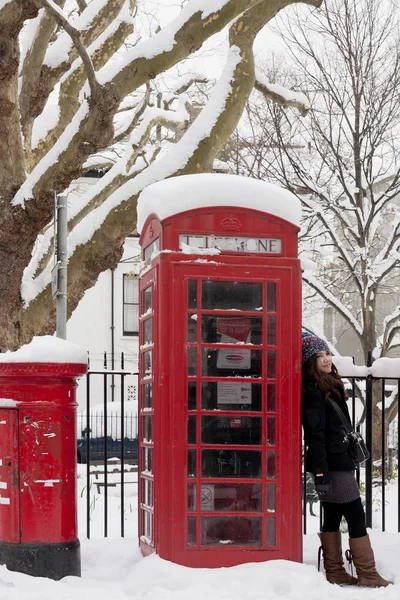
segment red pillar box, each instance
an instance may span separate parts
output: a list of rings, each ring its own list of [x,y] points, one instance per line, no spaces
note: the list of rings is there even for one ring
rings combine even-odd
[[[300,211],[299,201],[290,193],[263,182],[232,176],[210,174],[178,177],[147,187],[139,201],[139,223],[144,266],[140,277],[139,512],[140,545],[144,554],[155,551],[163,558],[191,567],[216,567],[273,559],[302,560],[300,375],[301,367],[301,271],[297,251]]]
[[[76,469],[76,408],[75,391],[77,379],[87,371],[87,354],[74,344],[48,336],[35,339],[17,352],[0,355],[0,564],[5,564],[9,569],[26,573],[30,575],[47,577],[58,580],[67,575],[80,576],[80,545],[77,532]]]

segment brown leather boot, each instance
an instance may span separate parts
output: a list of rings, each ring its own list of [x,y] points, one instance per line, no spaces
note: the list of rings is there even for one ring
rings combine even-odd
[[[323,532],[319,534],[321,542],[323,557],[324,568],[327,581],[332,584],[345,585],[358,585],[358,580],[347,573],[344,566],[341,543],[341,533],[339,532]]]
[[[385,587],[392,583],[384,579],[376,570],[374,555],[368,534],[365,537],[349,539],[349,543],[353,561],[356,569],[359,583],[360,586],[371,587]]]

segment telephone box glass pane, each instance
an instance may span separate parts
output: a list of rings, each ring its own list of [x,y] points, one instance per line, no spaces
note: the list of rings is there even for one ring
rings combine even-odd
[[[192,546],[197,544],[196,525],[196,517],[188,517],[188,542],[187,542],[189,546]]]
[[[268,417],[267,420],[267,444],[270,446],[275,446],[276,444],[276,418],[274,417]]]
[[[276,412],[276,385],[274,384],[267,384],[267,412]]]
[[[267,345],[270,346],[275,346],[276,344],[276,318],[274,317],[268,317],[267,322]]]
[[[152,507],[153,501],[152,487],[153,483],[152,481],[147,479],[143,479],[144,485],[144,504],[150,507]]]
[[[197,314],[188,314],[188,337],[187,339],[189,343],[192,342],[190,343],[196,342],[197,338]]]
[[[189,280],[188,283],[188,308],[194,309],[197,308],[197,280]]]
[[[196,390],[197,386],[195,381],[189,381],[188,384],[188,410],[196,410]]]
[[[148,312],[149,311],[150,312],[152,308],[152,287],[150,286],[144,290],[144,313]]]
[[[207,280],[202,282],[202,308],[206,310],[238,310],[247,311],[262,310],[262,283],[250,283],[226,281],[213,281]]]
[[[196,361],[197,351],[195,347],[189,347],[188,350],[188,376],[196,376]]]
[[[275,512],[276,510],[276,485],[274,484],[268,484],[267,487],[267,511],[270,512]]]
[[[237,348],[203,348],[202,361],[202,375],[208,377],[216,376],[223,377],[261,377],[262,373],[262,351],[246,349],[239,347]]]
[[[144,376],[147,377],[151,376],[152,372],[152,351],[148,351],[143,354],[144,368]]]
[[[196,416],[191,415],[189,416],[188,417],[188,444],[196,444]]]
[[[267,521],[267,545],[270,546],[276,546],[276,519],[274,518],[268,518]]]
[[[147,408],[151,408],[152,406],[152,383],[147,383],[145,384],[144,385],[144,407]]]
[[[144,448],[144,470],[150,473],[152,473],[152,448]]]
[[[267,286],[267,312],[276,312],[276,283],[268,283]]]
[[[261,451],[237,450],[221,450],[207,449],[202,451],[202,477],[226,477],[257,478],[261,478]]]
[[[243,512],[261,512],[262,508],[262,488],[261,484],[237,483],[212,483],[208,484],[203,484],[201,488],[201,512],[211,511],[220,512],[234,512],[238,511]]]
[[[255,344],[262,344],[262,317],[218,317],[211,315],[206,315],[202,317],[202,341],[206,343],[215,343],[238,344],[248,343]]]
[[[188,476],[191,477],[196,477],[196,450],[194,449],[188,449],[187,453],[188,457]]]
[[[257,546],[261,545],[262,531],[262,519],[258,517],[221,517],[210,517],[202,517],[201,530],[202,539],[200,544],[208,546],[230,546],[234,545],[249,546]]]
[[[153,254],[159,252],[160,246],[160,242],[159,238],[157,238],[145,248],[144,249],[143,257],[146,264],[151,261]]]
[[[149,512],[145,510],[144,513],[144,535],[150,540],[152,540],[152,514]]]
[[[275,450],[268,450],[267,453],[267,478],[270,479],[275,479],[276,477],[276,454]]]
[[[153,340],[152,339],[152,318],[150,317],[145,320],[143,324],[144,330],[144,344],[151,344]]]
[[[144,421],[144,441],[148,442],[152,441],[152,416],[147,415],[143,417]]]
[[[261,417],[223,416],[202,416],[202,443],[207,444],[227,444],[250,445],[259,445],[261,442]]]
[[[267,355],[267,378],[272,379],[276,378],[276,352],[271,350],[268,350]]]
[[[213,410],[256,411],[261,411],[261,398],[262,386],[258,383],[243,381],[238,382],[228,381],[221,381],[217,382],[204,382],[202,385],[202,409],[207,410]]]
[[[187,488],[187,510],[190,512],[194,512],[196,509],[196,484],[194,483],[188,483]]]

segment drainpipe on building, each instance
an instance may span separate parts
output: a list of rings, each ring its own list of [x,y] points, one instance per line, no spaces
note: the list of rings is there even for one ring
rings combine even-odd
[[[56,198],[56,255],[56,288],[55,292],[56,302],[56,336],[66,340],[67,320],[67,266],[68,262],[67,245],[67,196],[58,195]]]

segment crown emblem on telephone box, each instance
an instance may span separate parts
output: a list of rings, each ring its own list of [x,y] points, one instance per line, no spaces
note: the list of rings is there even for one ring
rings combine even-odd
[[[228,216],[224,218],[221,222],[221,228],[225,231],[238,231],[241,229],[242,225],[241,221],[237,218],[232,215],[228,215]]]

